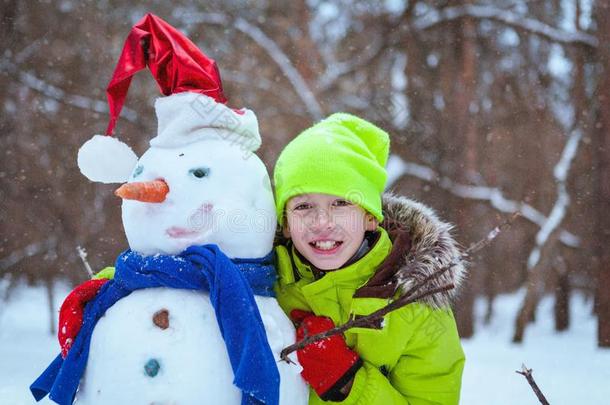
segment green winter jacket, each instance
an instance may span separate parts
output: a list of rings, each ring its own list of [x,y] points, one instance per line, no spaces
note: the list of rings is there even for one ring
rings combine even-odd
[[[465,360],[447,294],[422,302],[416,302],[386,315],[379,328],[352,328],[345,333],[347,344],[361,356],[365,365],[357,372],[350,393],[341,404],[376,405],[409,404],[414,405],[459,404],[462,372]],[[311,311],[317,315],[330,317],[337,325],[345,323],[351,316],[366,315],[386,305],[391,298],[353,297],[356,290],[366,284],[393,248],[388,232],[378,227],[379,237],[366,255],[354,263],[336,271],[326,273],[323,277],[316,280],[311,268],[289,247],[282,245],[276,247],[279,278],[276,288],[277,298],[281,307],[287,313],[296,308]],[[431,252],[425,249],[432,244],[445,250],[435,257],[439,265],[450,262],[458,252],[448,233],[449,226],[439,221],[428,208],[405,198],[386,196],[384,200],[385,216],[398,221],[401,226],[407,227],[411,240],[409,251],[403,256],[426,261],[423,265],[410,270],[414,281],[436,268],[427,260]],[[459,265],[457,271],[438,282],[459,282],[462,269]],[[309,404],[335,403],[322,401],[311,389]]]

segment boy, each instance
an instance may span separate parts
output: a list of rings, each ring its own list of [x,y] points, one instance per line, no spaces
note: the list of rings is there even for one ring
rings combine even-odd
[[[288,144],[278,159],[274,173],[277,212],[285,241],[276,248],[279,279],[276,285],[277,298],[284,311],[291,316],[297,327],[297,339],[320,332],[346,322],[352,317],[364,316],[384,306],[398,293],[400,287],[408,286],[457,258],[459,253],[449,233],[450,226],[439,221],[428,208],[404,198],[386,197],[383,211],[381,197],[387,176],[384,168],[388,157],[389,137],[385,132],[366,121],[347,114],[335,114],[300,134]],[[352,328],[346,332],[309,345],[297,353],[304,378],[311,386],[309,404],[332,402],[365,405],[384,404],[458,404],[464,358],[447,294],[440,294],[406,306],[385,316],[382,322],[365,328]],[[435,283],[459,282],[463,268],[458,265]]]

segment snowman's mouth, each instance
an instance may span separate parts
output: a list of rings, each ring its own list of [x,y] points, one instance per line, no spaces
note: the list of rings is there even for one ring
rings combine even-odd
[[[199,234],[197,231],[190,229],[186,228],[176,227],[175,226],[167,229],[166,232],[167,235],[172,238],[191,238]]]

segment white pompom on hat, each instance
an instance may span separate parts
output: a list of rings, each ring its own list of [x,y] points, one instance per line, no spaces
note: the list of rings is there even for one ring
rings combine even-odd
[[[119,60],[107,89],[110,117],[106,135],[95,135],[80,148],[78,155],[78,165],[81,172],[92,181],[106,183],[121,183],[127,181],[139,159],[129,146],[112,136],[115,125],[125,100],[132,77],[135,73],[148,67],[165,97],[156,100],[155,106],[158,122],[158,134],[151,141],[151,147],[174,147],[210,138],[223,139],[253,153],[261,144],[257,118],[254,113],[247,109],[236,110],[226,106],[219,72],[215,61],[203,54],[194,43],[165,21],[152,14],[147,14],[131,30],[126,40]]]
[[[121,183],[126,181],[138,161],[138,157],[128,145],[111,136],[101,135],[95,135],[82,145],[78,152],[77,162],[80,170],[88,179],[95,182],[110,183]]]

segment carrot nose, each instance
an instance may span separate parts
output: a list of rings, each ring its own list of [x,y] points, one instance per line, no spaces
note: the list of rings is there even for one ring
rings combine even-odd
[[[169,190],[167,183],[163,180],[153,180],[155,181],[126,183],[122,185],[115,191],[115,195],[124,199],[131,200],[135,200],[143,202],[159,203],[164,201]]]

